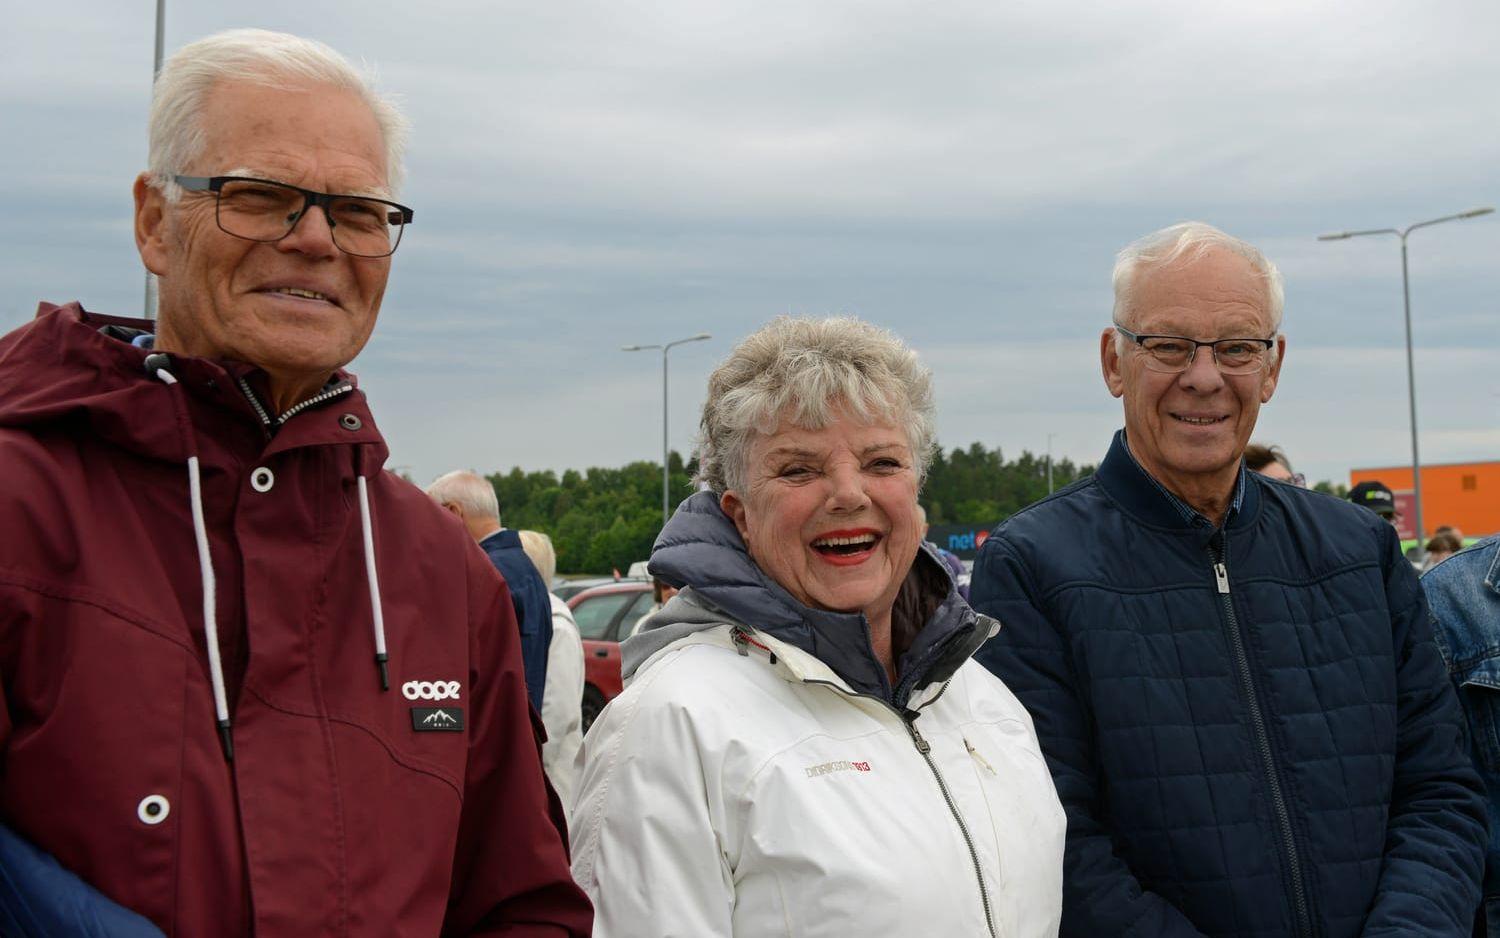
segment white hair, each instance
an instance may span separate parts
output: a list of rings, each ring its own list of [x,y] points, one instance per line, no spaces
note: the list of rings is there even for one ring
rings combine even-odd
[[[838,407],[848,407],[861,421],[889,421],[906,432],[919,482],[925,477],[935,442],[935,413],[930,372],[911,349],[893,333],[853,317],[797,318],[781,316],[741,341],[711,376],[700,423],[698,480],[717,493],[732,490],[743,492],[749,447],[756,434],[772,434],[783,418],[803,428],[819,429],[833,422]]]
[[[324,84],[355,94],[369,106],[379,126],[385,149],[387,185],[392,196],[399,189],[404,173],[404,148],[409,124],[394,100],[377,92],[372,78],[359,72],[342,55],[323,43],[293,35],[243,27],[219,32],[184,46],[166,61],[155,83],[149,121],[148,171],[151,183],[162,190],[170,202],[179,199],[182,189],[171,180],[198,159],[205,145],[202,115],[208,95],[219,82],[246,82],[267,87],[291,90],[304,84]]]
[[[493,485],[475,472],[464,470],[457,470],[442,475],[428,486],[425,493],[438,504],[456,504],[463,510],[466,517],[493,518],[498,525],[500,519],[498,502]]]
[[[1129,327],[1134,288],[1142,268],[1165,265],[1180,260],[1189,263],[1200,258],[1211,249],[1224,249],[1244,258],[1264,280],[1266,291],[1266,310],[1271,322],[1273,335],[1280,330],[1284,304],[1284,282],[1279,270],[1258,248],[1205,223],[1190,221],[1172,225],[1135,240],[1119,252],[1113,271],[1114,304],[1113,317],[1115,322]],[[1116,331],[1116,348],[1123,354],[1126,339]]]
[[[532,530],[521,530],[518,535],[524,552],[538,571],[549,590],[556,575],[556,556],[554,547],[548,534]]]

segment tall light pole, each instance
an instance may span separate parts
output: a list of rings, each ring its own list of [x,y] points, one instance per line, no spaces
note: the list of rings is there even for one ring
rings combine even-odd
[[[1054,492],[1053,477],[1052,440],[1056,434],[1050,433],[1047,436],[1047,475],[1048,491],[1049,495]]]
[[[165,0],[157,0],[156,7],[153,85],[161,70],[163,62],[164,42]],[[155,275],[148,270],[145,275],[144,310],[144,319],[155,320],[157,310],[157,286]]]
[[[662,356],[663,405],[663,526],[667,523],[670,517],[669,492],[668,395],[668,353],[675,346],[687,343],[706,340],[713,337],[707,333],[700,333],[689,337],[676,340],[663,344],[648,344],[626,345],[621,348],[625,351],[640,351],[660,348]]]
[[[1410,233],[1418,229],[1450,221],[1474,218],[1492,213],[1493,207],[1480,207],[1463,212],[1415,223],[1403,229],[1388,228],[1351,231],[1320,235],[1317,240],[1324,241],[1343,240],[1360,236],[1389,234],[1397,236],[1401,244],[1401,254],[1408,382],[1415,520],[1418,560],[1425,555],[1419,454],[1409,285],[1407,240]]]

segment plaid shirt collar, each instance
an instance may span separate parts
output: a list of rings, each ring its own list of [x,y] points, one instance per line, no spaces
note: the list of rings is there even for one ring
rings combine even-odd
[[[1166,488],[1138,462],[1131,451],[1126,437],[1125,451],[1135,465],[1167,500],[1188,524],[1197,527],[1217,527],[1218,523],[1206,517]],[[1227,522],[1232,515],[1238,513],[1242,506],[1246,487],[1246,473],[1242,458],[1237,472],[1233,497],[1223,521]],[[1122,430],[1122,438],[1126,434]]]

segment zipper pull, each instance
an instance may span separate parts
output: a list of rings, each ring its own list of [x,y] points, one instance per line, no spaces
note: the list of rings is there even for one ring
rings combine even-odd
[[[926,755],[931,751],[930,745],[920,733],[912,722],[908,722],[907,726],[910,734],[916,747],[921,754]]]
[[[1229,581],[1226,567],[1224,563],[1220,562],[1215,562],[1214,569],[1218,593],[1226,595],[1230,593]]]
[[[972,745],[965,736],[964,743],[969,754],[992,775],[998,774],[994,768]]]
[[[731,630],[731,638],[740,657],[748,657],[748,637],[742,629],[737,627]]]

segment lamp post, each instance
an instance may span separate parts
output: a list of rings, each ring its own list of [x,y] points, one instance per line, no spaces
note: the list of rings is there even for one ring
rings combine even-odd
[[[660,348],[662,356],[663,410],[663,526],[670,518],[669,493],[668,401],[668,353],[674,347],[682,344],[710,339],[711,335],[707,333],[701,333],[662,344],[639,344],[622,346],[622,350],[632,352]]]
[[[1401,244],[1401,254],[1408,382],[1415,519],[1418,559],[1425,557],[1420,468],[1414,374],[1413,349],[1410,304],[1407,239],[1410,233],[1418,229],[1446,222],[1473,218],[1493,213],[1493,207],[1480,207],[1463,212],[1415,223],[1403,229],[1389,228],[1349,231],[1320,235],[1317,240],[1325,241],[1343,240],[1361,236],[1390,234],[1397,236]]]
[[[1049,495],[1054,492],[1053,477],[1052,442],[1056,434],[1050,433],[1047,436],[1047,475],[1048,491]]]
[[[156,0],[155,35],[153,77],[153,85],[161,70],[163,62],[165,7],[165,0]],[[144,308],[144,319],[155,320],[157,312],[158,294],[155,275],[148,270],[145,275]]]

